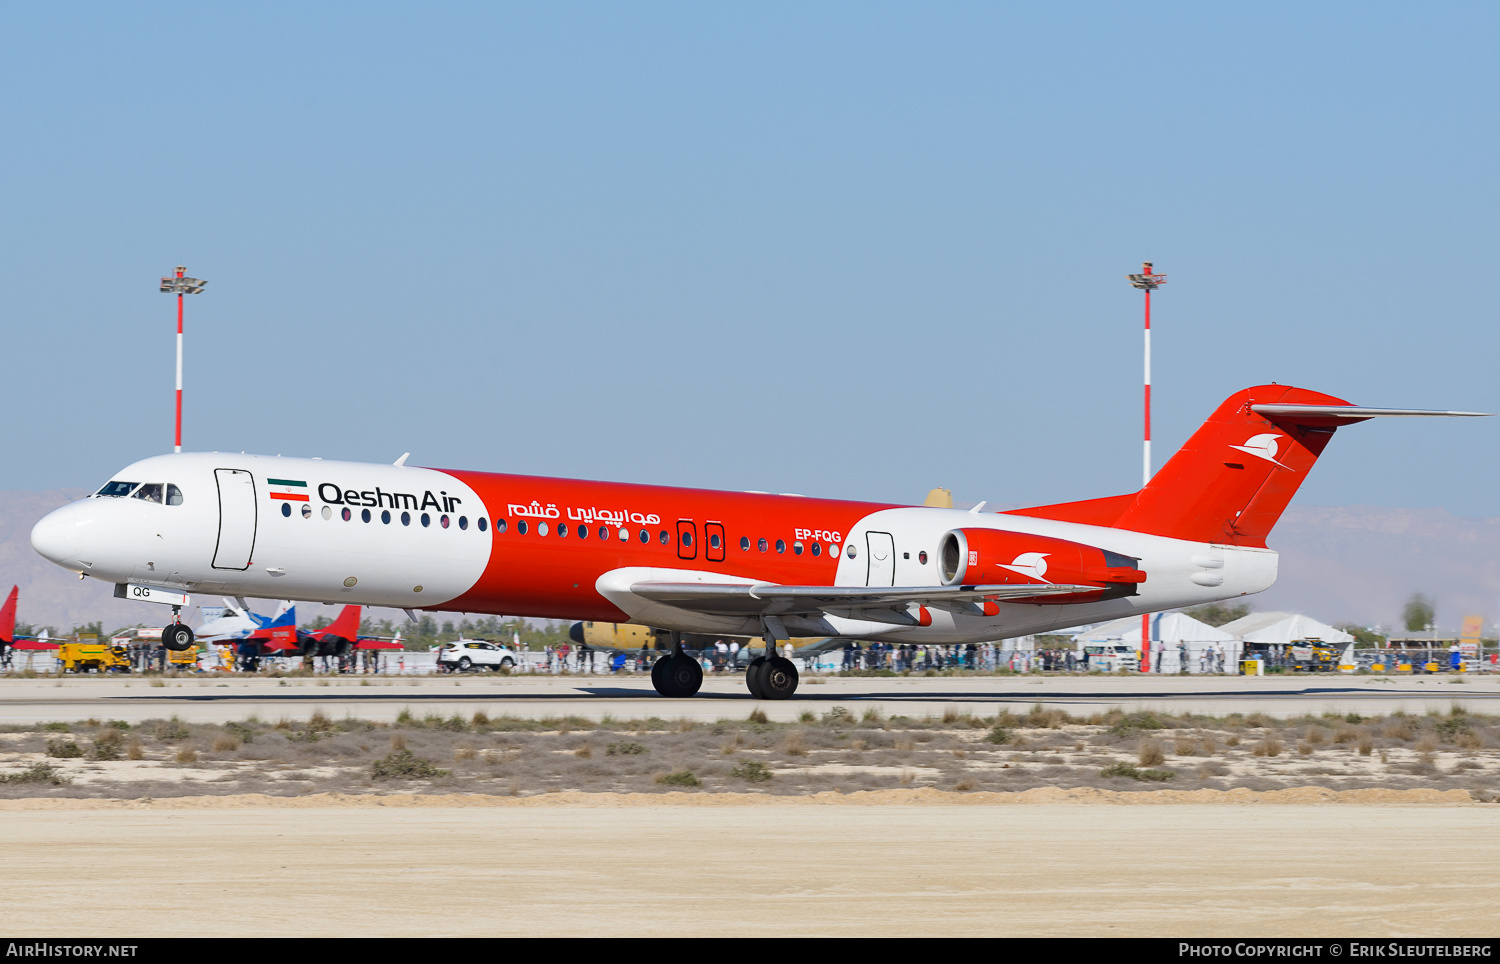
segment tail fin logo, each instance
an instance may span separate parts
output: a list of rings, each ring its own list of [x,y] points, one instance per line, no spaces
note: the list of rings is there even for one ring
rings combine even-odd
[[[1012,565],[996,564],[1000,567],[1042,582],[1046,582],[1044,577],[1048,567],[1046,560],[1048,553],[1029,552],[1020,554],[1014,559]]]
[[[1276,434],[1262,434],[1251,437],[1242,445],[1230,445],[1229,447],[1272,463],[1282,468],[1290,470],[1290,467],[1280,462],[1276,458],[1278,451],[1278,441],[1283,437]]]

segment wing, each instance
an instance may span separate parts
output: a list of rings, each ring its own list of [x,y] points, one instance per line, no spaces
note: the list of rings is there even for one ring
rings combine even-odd
[[[993,615],[983,604],[1007,601],[1043,602],[1045,597],[1066,596],[1100,592],[1100,586],[1072,585],[997,585],[901,587],[854,587],[792,586],[769,584],[727,584],[644,582],[632,584],[629,591],[644,599],[704,614],[734,616],[832,615],[902,624],[917,624],[917,619],[906,611],[914,604],[968,615]]]

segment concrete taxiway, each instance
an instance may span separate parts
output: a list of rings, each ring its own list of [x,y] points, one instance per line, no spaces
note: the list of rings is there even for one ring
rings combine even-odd
[[[709,677],[699,695],[688,699],[662,699],[643,676],[499,676],[473,675],[418,677],[190,677],[154,680],[126,677],[68,677],[0,680],[0,723],[19,724],[94,718],[134,721],[175,716],[191,722],[224,722],[254,715],[266,721],[306,719],[316,711],[331,716],[393,721],[403,710],[417,716],[486,713],[492,716],[697,719],[741,718],[758,707],[774,720],[791,721],[808,712],[821,716],[839,705],[858,715],[873,709],[887,716],[940,716],[952,712],[991,716],[1006,710],[1019,714],[1037,705],[1084,716],[1113,709],[1213,715],[1261,713],[1280,718],[1326,713],[1376,715],[1399,711],[1419,715],[1459,707],[1471,713],[1500,714],[1500,675],[1241,677],[807,677],[795,698],[784,702],[758,702],[747,693],[740,676]]]
[[[0,854],[27,930],[50,935],[175,936],[764,936],[769,922],[777,936],[1239,936],[1306,934],[1324,937],[1495,936],[1500,930],[1492,806],[1087,806],[864,806],[787,804],[755,806],[295,808],[109,810],[93,820],[75,809],[8,812]],[[244,894],[294,894],[294,906],[273,915],[241,912]],[[77,911],[79,887],[128,899],[93,901],[85,915]]]

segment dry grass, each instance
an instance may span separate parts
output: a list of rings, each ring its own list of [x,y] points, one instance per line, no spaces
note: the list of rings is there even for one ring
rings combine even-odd
[[[1267,736],[1255,744],[1252,748],[1252,755],[1256,757],[1277,757],[1283,752],[1284,746],[1280,740],[1273,736]]]
[[[1165,763],[1165,755],[1162,744],[1157,740],[1148,738],[1140,741],[1137,752],[1138,759],[1141,766],[1150,767],[1160,766]]]

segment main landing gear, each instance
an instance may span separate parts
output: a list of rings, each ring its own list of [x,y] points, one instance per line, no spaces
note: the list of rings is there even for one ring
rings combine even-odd
[[[680,633],[674,631],[671,635],[672,644],[670,654],[657,660],[653,665],[651,672],[653,685],[659,694],[666,697],[689,697],[695,695],[701,687],[703,678],[702,668],[698,661],[685,653],[682,648]]]
[[[778,635],[785,639],[784,633],[779,635],[774,628],[768,626],[765,633],[765,652],[751,660],[746,672],[746,685],[753,697],[766,700],[782,700],[790,698],[796,691],[799,681],[799,674],[791,660],[776,653],[776,644]]]

